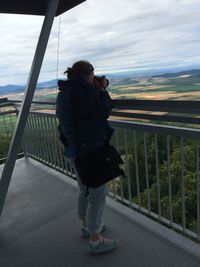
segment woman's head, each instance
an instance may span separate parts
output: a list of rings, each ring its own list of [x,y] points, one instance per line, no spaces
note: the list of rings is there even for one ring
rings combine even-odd
[[[94,69],[92,65],[87,61],[85,61],[81,60],[74,63],[70,69],[70,67],[63,73],[66,74],[68,79],[76,78],[81,76],[85,78],[87,81],[89,78],[89,81],[94,79]]]

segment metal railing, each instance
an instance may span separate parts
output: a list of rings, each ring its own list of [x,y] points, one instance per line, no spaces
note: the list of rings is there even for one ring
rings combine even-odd
[[[108,194],[131,208],[136,210],[161,223],[176,230],[189,237],[199,242],[200,240],[200,204],[199,151],[200,130],[191,128],[160,125],[145,123],[138,123],[131,121],[116,120],[111,117],[110,123],[115,129],[115,133],[111,141],[117,148],[125,162],[124,168],[127,175],[127,179],[117,178],[108,184],[109,192]],[[58,123],[55,114],[31,111],[28,120],[24,136],[24,145],[25,155],[33,158],[45,164],[74,178],[74,174],[70,166],[66,166],[63,157],[63,147],[59,141],[57,127]],[[178,112],[184,115],[186,111],[186,104],[188,114],[198,114],[199,109],[196,101],[194,105],[186,103],[179,104],[161,103],[154,106],[156,111],[160,108],[168,112],[172,112],[172,116],[176,117]],[[132,107],[124,105],[123,102],[116,102],[116,106],[122,110]],[[153,103],[146,103],[147,107],[143,110],[153,110]],[[189,117],[185,123],[190,124]]]
[[[63,147],[59,140],[57,126],[57,120],[55,114],[44,113],[38,112],[30,112],[25,131],[23,140],[25,153],[26,156],[29,156],[59,171],[66,173],[66,169],[63,156]]]
[[[108,184],[109,194],[117,200],[178,231],[199,241],[200,237],[200,191],[199,168],[199,150],[200,130],[140,123],[119,121],[110,120],[110,124],[115,128],[115,133],[111,142],[117,147],[123,158],[125,163],[125,171],[127,175],[127,179],[117,178]],[[69,168],[66,168],[63,157],[63,148],[58,139],[58,134],[57,127],[58,123],[55,115],[38,112],[31,112],[28,121],[24,137],[25,154],[57,170],[74,177],[73,170]]]
[[[199,167],[199,149],[200,131],[196,129],[190,129],[167,126],[158,126],[150,124],[146,124],[130,122],[110,121],[116,130],[113,142],[124,157],[127,180],[115,179],[110,186],[110,194],[125,204],[170,227],[179,231],[185,235],[195,239],[199,242],[200,238],[200,190]]]
[[[198,125],[200,122],[199,114],[200,116],[200,101],[174,101],[166,100],[168,101],[154,100],[114,100],[114,108],[111,114],[114,116],[126,118],[130,120],[130,118],[133,119],[150,121],[156,123],[168,123],[172,124],[176,123],[177,126],[178,122],[180,126],[188,124],[189,125],[193,124],[194,125]]]
[[[11,140],[15,125],[18,112],[14,103],[10,103],[5,100],[7,99],[0,99],[1,100],[0,103],[0,164],[4,163],[5,162],[9,146]],[[18,155],[19,157],[23,155],[22,147],[21,146]]]

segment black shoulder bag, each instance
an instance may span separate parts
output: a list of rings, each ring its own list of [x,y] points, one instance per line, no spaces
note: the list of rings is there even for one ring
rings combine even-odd
[[[98,187],[119,176],[125,177],[124,170],[120,168],[120,164],[124,163],[120,155],[116,149],[108,141],[104,145],[89,152],[85,156],[81,157],[79,155],[79,146],[78,129],[78,125],[79,119],[78,121],[79,112],[78,108],[80,99],[76,93],[76,110],[74,110],[74,116],[75,124],[74,122],[75,130],[75,135],[77,151],[77,157],[75,161],[75,165],[82,183],[87,186],[87,196],[89,187],[94,188]],[[75,106],[75,103],[72,105]]]
[[[94,188],[98,187],[119,176],[124,176],[124,172],[123,169],[121,169],[119,165],[124,163],[121,157],[117,151],[113,146],[108,143],[106,143],[106,144],[98,148],[87,153],[86,157],[78,158],[76,160],[76,167],[79,175],[81,179],[82,183],[88,187]]]

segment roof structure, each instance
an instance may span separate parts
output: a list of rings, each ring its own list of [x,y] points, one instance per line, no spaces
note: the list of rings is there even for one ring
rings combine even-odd
[[[0,13],[20,14],[35,15],[45,15],[49,1],[47,0],[1,0],[0,3]],[[57,16],[78,5],[85,1],[86,0],[60,0],[59,3],[57,10],[56,15]]]

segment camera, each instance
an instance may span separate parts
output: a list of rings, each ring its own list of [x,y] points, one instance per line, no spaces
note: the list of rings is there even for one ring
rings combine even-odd
[[[105,77],[107,76],[95,76],[95,79],[104,89],[109,86],[109,80]]]

